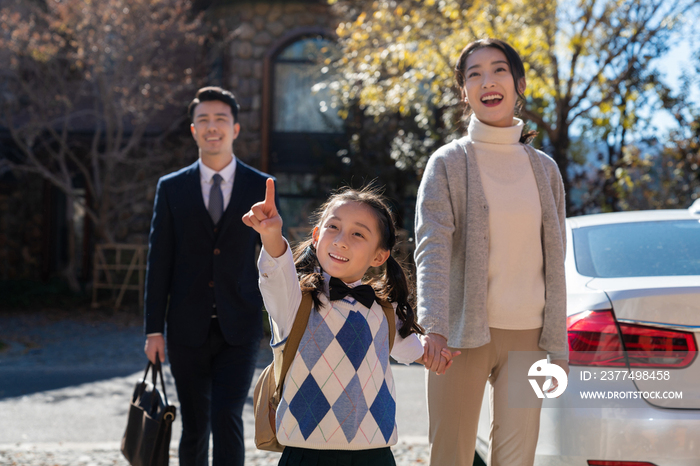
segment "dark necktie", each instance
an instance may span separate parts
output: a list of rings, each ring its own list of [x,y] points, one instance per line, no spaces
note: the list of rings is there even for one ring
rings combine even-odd
[[[342,299],[349,294],[364,306],[370,309],[376,298],[373,288],[369,285],[360,285],[353,288],[349,287],[341,280],[332,276],[329,284],[330,296],[330,300],[333,301]]]
[[[215,174],[212,179],[213,183],[210,192],[208,210],[211,217],[215,225],[218,223],[223,213],[223,196],[220,185],[222,178],[219,174]]]

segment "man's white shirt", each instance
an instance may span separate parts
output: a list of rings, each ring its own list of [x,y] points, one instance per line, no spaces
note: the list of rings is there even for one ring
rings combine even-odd
[[[220,185],[223,196],[223,206],[224,212],[230,202],[237,161],[237,160],[234,154],[231,162],[221,170],[217,172],[205,165],[200,158],[198,162],[200,174],[200,183],[205,207],[208,209],[209,205],[209,198],[210,192],[213,182],[213,176],[218,173],[222,178]]]

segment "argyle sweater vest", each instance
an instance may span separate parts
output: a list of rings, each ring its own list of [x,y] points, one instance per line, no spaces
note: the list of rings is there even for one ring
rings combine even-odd
[[[386,447],[397,443],[395,386],[389,362],[388,324],[382,307],[376,301],[369,310],[351,297],[329,303],[323,294],[320,298],[323,305],[320,312],[312,309],[307,327],[284,383],[282,398],[276,413],[278,442],[282,445],[316,449],[357,450]]]

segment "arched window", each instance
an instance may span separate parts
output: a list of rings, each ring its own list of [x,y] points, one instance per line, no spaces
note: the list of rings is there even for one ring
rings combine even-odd
[[[267,124],[269,129],[263,155],[265,168],[278,179],[278,189],[286,225],[306,225],[306,217],[319,198],[326,196],[318,182],[320,173],[340,163],[339,153],[348,146],[344,122],[332,102],[333,62],[339,58],[339,49],[335,41],[323,33],[307,31],[281,41],[268,59],[268,81]],[[287,219],[291,214],[294,218],[288,223]]]
[[[301,39],[286,47],[275,59],[273,113],[273,131],[281,133],[308,133],[329,134],[342,133],[343,123],[336,110],[330,107],[331,95],[327,83],[330,77],[331,61],[336,60],[337,49],[335,43],[323,37],[318,36]]]
[[[308,37],[301,37],[283,48],[273,61],[271,129],[269,162],[271,172],[302,173],[323,165],[324,159],[335,155],[342,145],[341,140],[344,133],[344,125],[335,108],[331,105],[331,92],[327,84],[332,81],[332,62],[337,58],[338,50],[335,42],[322,36],[316,35]]]

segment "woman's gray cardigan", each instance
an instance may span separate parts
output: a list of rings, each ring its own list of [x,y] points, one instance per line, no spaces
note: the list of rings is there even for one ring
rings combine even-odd
[[[465,137],[439,148],[429,159],[418,193],[415,226],[418,299],[417,312],[419,322],[428,333],[436,333],[448,337],[448,346],[456,348],[475,348],[487,344],[490,340],[486,303],[488,280],[489,212],[472,143]],[[562,179],[558,168],[553,159],[525,144],[538,188],[542,211],[542,248],[544,256],[545,292],[544,321],[539,346],[550,354],[550,359],[568,359],[568,346],[566,328],[566,292],[564,262],[566,238],[565,225],[565,197]]]

